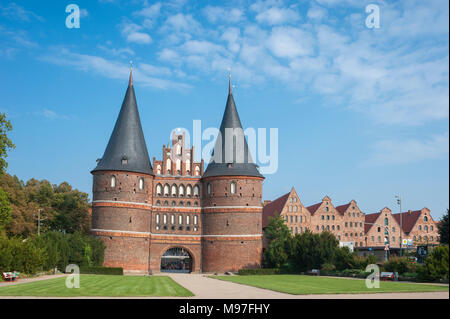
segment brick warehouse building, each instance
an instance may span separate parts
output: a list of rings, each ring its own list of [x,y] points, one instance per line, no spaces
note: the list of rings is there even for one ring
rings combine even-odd
[[[411,239],[413,244],[412,248],[422,245],[439,245],[439,236],[437,224],[433,219],[428,208],[419,210],[393,214],[390,209],[386,207],[376,213],[366,214],[360,210],[355,200],[351,200],[349,203],[335,207],[329,197],[325,196],[319,203],[306,207],[302,204],[296,191],[293,187],[290,192],[272,201],[264,200],[263,217],[263,231],[267,226],[271,217],[282,217],[293,235],[309,230],[314,233],[325,231],[332,232],[342,245],[348,245],[357,250],[362,254],[375,253],[380,259],[384,258],[384,252],[387,242],[391,253],[398,254],[400,247],[401,239]],[[267,247],[268,243],[263,236],[263,246]]]
[[[102,239],[106,245],[104,266],[123,267],[126,272],[149,273],[164,271],[199,272],[215,272],[234,271],[246,267],[260,267],[262,256],[262,184],[264,177],[259,173],[248,152],[248,146],[244,136],[236,135],[231,148],[225,142],[225,129],[243,129],[240,121],[229,82],[229,92],[220,129],[222,139],[218,138],[213,153],[212,160],[204,172],[203,161],[195,162],[193,148],[186,147],[185,134],[172,134],[171,140],[163,149],[162,161],[154,159],[151,165],[141,125],[133,84],[131,71],[129,83],[118,118],[103,156],[93,171],[92,234]],[[213,157],[215,153],[222,155],[223,161]],[[243,161],[238,159],[240,154],[244,154]]]

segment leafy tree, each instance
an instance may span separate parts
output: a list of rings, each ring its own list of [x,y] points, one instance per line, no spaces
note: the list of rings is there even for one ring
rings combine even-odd
[[[449,243],[449,209],[447,209],[446,214],[441,218],[438,229],[440,238],[440,242],[441,244],[448,245]]]
[[[268,226],[265,229],[265,235],[269,243],[268,247],[264,253],[264,260],[265,266],[270,267],[274,267],[279,268],[289,259],[290,253],[291,234],[283,219],[280,216],[276,218],[270,217]]]
[[[0,113],[0,174],[4,172],[8,165],[5,159],[7,155],[8,150],[16,148],[15,147],[15,146],[12,142],[8,137],[7,133],[12,130],[12,126],[10,121],[6,119],[6,115],[4,113]]]
[[[11,209],[8,195],[0,186],[0,233],[3,233],[5,229],[5,226],[10,222],[11,218],[11,213],[12,209]]]
[[[449,279],[449,246],[447,245],[445,246],[439,246],[433,249],[431,253],[425,260],[423,267],[418,269],[418,275],[420,279],[425,280],[429,280],[433,281],[441,279]]]

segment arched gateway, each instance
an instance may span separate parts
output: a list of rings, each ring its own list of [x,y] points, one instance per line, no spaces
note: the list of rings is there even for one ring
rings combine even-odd
[[[193,267],[193,260],[190,254],[186,249],[179,247],[176,247],[168,249],[161,258],[161,272],[191,273]]]

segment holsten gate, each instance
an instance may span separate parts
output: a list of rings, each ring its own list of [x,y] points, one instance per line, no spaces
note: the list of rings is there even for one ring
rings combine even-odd
[[[150,273],[162,271],[195,272],[216,272],[235,271],[241,268],[260,267],[262,256],[262,183],[264,178],[259,172],[248,151],[248,146],[244,136],[238,135],[234,137],[233,143],[225,142],[225,131],[242,128],[230,85],[228,97],[212,159],[204,172],[203,161],[194,162],[194,149],[187,147],[184,134],[173,134],[168,144],[163,146],[163,156],[161,160],[150,161],[141,125],[131,72],[129,85],[117,120],[103,157],[97,160],[97,165],[93,170],[92,234],[102,239],[106,245],[104,266],[121,267],[127,272]],[[224,161],[217,160],[221,151]]]

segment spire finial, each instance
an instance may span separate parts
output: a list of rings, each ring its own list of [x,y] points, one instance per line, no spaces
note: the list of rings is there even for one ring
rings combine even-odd
[[[230,69],[228,69],[229,73],[228,71],[229,75],[228,73],[229,81],[229,95],[233,94],[232,93],[231,78],[231,73]]]
[[[129,86],[132,86],[133,85],[132,70],[132,66],[133,62],[130,60],[130,75],[129,82]]]

